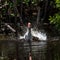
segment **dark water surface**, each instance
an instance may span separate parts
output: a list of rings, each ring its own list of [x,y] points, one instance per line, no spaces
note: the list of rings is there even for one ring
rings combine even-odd
[[[60,40],[53,40],[49,41],[38,41],[40,42],[36,41],[38,42],[34,41],[36,42],[32,41],[31,46],[32,50],[31,48],[32,52],[32,56],[33,60],[60,60]],[[0,43],[0,59],[4,60],[4,59],[8,60],[12,60],[16,59],[16,55],[17,57],[16,52],[18,47],[18,56],[19,54],[18,58],[19,56],[19,60],[28,60],[28,58],[29,54],[28,56],[30,48],[29,47],[29,43],[25,41],[26,42],[20,41],[18,42],[14,40],[4,40],[6,41],[1,40]],[[15,43],[18,43],[18,46],[16,49],[17,44]]]

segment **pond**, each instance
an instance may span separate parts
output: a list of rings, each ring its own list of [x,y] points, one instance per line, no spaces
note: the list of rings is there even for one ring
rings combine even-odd
[[[36,41],[32,41],[31,44],[32,58],[32,60],[60,60],[60,41],[58,38],[57,40],[55,36],[55,39],[51,38],[51,40],[47,40],[46,42],[46,40]],[[13,60],[17,59],[17,52],[18,54],[18,59],[21,60],[28,60],[29,58],[29,50],[30,52],[29,43],[27,41],[21,40],[16,41],[18,40],[0,40],[0,60]],[[53,40],[52,41],[52,39],[53,39]],[[3,58],[2,59],[2,57],[3,57]]]

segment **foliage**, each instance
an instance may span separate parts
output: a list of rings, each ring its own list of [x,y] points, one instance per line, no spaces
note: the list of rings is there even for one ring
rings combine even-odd
[[[50,15],[50,19],[49,19],[51,24],[54,24],[56,28],[58,28],[59,31],[60,29],[60,14],[56,13],[53,17],[51,16]]]
[[[8,0],[4,1],[0,4],[6,5],[4,4],[9,4],[1,9],[2,10],[4,15],[6,15],[5,11],[6,13],[6,11],[9,12],[10,15],[13,16],[14,16],[14,10],[13,6],[14,8],[14,3],[12,1],[14,0],[10,1],[12,0]],[[16,6],[20,6],[21,3],[25,3],[28,7],[29,5],[29,1],[31,0],[22,0],[24,1],[20,0],[17,0],[15,3],[18,5]],[[37,0],[32,0],[31,4],[32,3],[33,4],[37,3]]]
[[[56,6],[58,8],[60,8],[60,0],[55,0]]]
[[[51,16],[49,17],[50,23],[55,25],[56,29],[58,29],[59,32],[60,30],[60,11],[56,11],[58,12],[53,15],[55,16]],[[55,0],[55,4],[57,9],[60,10],[60,0]]]
[[[28,4],[30,0],[24,0],[24,1],[28,6]],[[33,5],[35,3],[37,3],[37,0],[32,0]]]

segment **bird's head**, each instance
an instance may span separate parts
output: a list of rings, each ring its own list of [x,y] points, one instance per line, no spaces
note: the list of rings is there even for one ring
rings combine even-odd
[[[28,28],[31,28],[31,24],[32,23],[28,22]]]

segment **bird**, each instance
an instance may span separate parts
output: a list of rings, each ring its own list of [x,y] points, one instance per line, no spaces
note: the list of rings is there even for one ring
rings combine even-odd
[[[30,40],[34,41],[38,41],[42,40],[46,41],[47,40],[47,36],[46,33],[43,33],[39,31],[35,30],[34,31],[34,27],[33,29],[32,26],[30,22],[28,22],[27,26],[26,31],[23,36],[20,36],[20,39],[24,39],[26,41]]]

